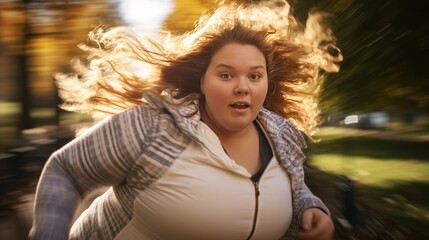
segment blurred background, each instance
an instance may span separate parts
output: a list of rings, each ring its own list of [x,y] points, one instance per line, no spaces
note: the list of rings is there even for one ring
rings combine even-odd
[[[308,186],[324,200],[332,211],[336,226],[336,239],[428,239],[429,215],[429,25],[428,17],[429,1],[383,0],[290,0],[294,15],[304,24],[310,10],[328,11],[335,15],[334,31],[344,58],[340,72],[327,76],[320,99],[323,121],[319,132],[307,150],[308,160],[306,164]],[[213,1],[193,0],[0,0],[0,239],[26,239],[32,220],[32,207],[35,187],[43,165],[51,153],[72,139],[76,129],[91,124],[88,116],[63,111],[58,108],[59,103],[53,77],[54,73],[71,71],[69,64],[70,60],[83,54],[76,46],[86,42],[88,32],[101,24],[107,26],[128,25],[148,34],[162,28],[178,33],[190,30],[196,19],[215,5]]]

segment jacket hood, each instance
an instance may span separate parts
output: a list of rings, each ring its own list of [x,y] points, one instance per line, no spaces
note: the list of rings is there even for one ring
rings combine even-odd
[[[306,158],[301,149],[308,147],[303,136],[296,126],[286,119],[268,109],[262,108],[258,114],[257,119],[265,129],[274,144],[275,150],[282,164],[289,168],[291,163],[294,166],[301,164]],[[200,113],[198,109],[198,103],[183,105],[175,105],[174,102],[179,100],[175,100],[169,95],[163,95],[164,100],[152,93],[145,93],[144,97],[148,102],[150,106],[167,111],[173,118],[178,127],[199,143],[204,144],[198,135],[198,129],[200,122]],[[189,117],[188,117],[191,113],[196,113]]]

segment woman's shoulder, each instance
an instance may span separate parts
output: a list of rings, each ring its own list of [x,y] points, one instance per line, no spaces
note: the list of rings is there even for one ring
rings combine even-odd
[[[293,132],[300,133],[300,131],[295,124],[292,123],[292,122],[276,113],[265,108],[262,108],[260,112],[259,117],[262,118],[268,122],[283,129],[285,129],[289,130]]]
[[[138,132],[142,133],[149,134],[155,130],[159,124],[161,116],[161,110],[147,105],[140,105],[131,107],[112,115],[105,117],[95,118],[94,124],[88,128],[89,132],[96,131],[99,129],[114,131],[124,131],[138,133]]]
[[[161,112],[162,114],[162,109],[158,107],[153,106],[149,104],[143,104],[145,105],[141,105],[133,106],[127,109],[120,113],[118,114],[131,115],[137,116],[140,115],[144,115],[155,116],[160,114]]]
[[[306,148],[306,142],[302,133],[298,127],[289,120],[281,116],[274,112],[264,108],[262,108],[260,112],[259,117],[262,121],[266,122],[266,130],[275,134],[272,134],[278,137],[287,138],[291,140],[297,144],[302,148]]]
[[[131,107],[124,110],[112,116],[112,119],[123,120],[128,120],[132,119],[146,122],[155,121],[160,117],[161,113],[161,109],[145,104],[146,105],[140,105]]]

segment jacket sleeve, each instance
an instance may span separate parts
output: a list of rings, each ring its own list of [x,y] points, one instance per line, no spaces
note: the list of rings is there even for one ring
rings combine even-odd
[[[301,173],[298,172],[297,174],[300,175],[302,174],[302,179],[298,179],[296,192],[295,197],[297,213],[297,218],[298,224],[301,228],[302,226],[302,220],[303,214],[307,209],[312,208],[318,208],[325,212],[327,215],[331,217],[330,211],[320,199],[314,195],[312,193],[307,186],[304,181],[304,171],[302,165],[301,165],[300,169]]]
[[[283,138],[286,140],[287,144],[286,150],[287,154],[290,159],[290,171],[292,182],[294,211],[294,221],[292,226],[297,227],[302,227],[302,217],[304,212],[309,208],[318,208],[325,212],[329,216],[331,216],[329,209],[325,205],[320,199],[313,194],[307,186],[304,180],[305,180],[304,166],[303,165],[306,157],[302,150],[307,147],[306,141],[300,131],[290,122],[286,122],[286,124]]]
[[[123,182],[137,160],[151,140],[152,133],[157,129],[157,114],[155,110],[147,107],[136,107],[113,116],[95,125],[78,137],[51,155],[45,166],[38,184],[35,203],[33,228],[30,233],[30,239],[68,239],[71,222],[77,206],[81,199],[87,194],[94,190],[103,186],[114,186]]]

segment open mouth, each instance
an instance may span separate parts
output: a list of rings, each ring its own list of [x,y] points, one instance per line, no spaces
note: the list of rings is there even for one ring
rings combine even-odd
[[[231,107],[238,109],[245,109],[249,107],[250,105],[246,103],[233,103],[235,104],[230,104]]]

